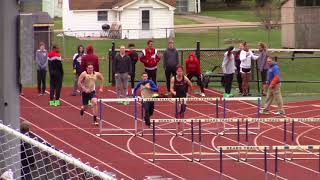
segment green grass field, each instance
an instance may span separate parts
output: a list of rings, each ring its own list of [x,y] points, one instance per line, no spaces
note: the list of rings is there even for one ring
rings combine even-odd
[[[220,18],[226,19],[235,20],[243,22],[258,22],[257,16],[256,16],[254,11],[250,9],[242,10],[236,10],[230,9],[232,10],[224,9],[223,10],[219,10],[205,11],[201,12],[201,14],[199,15],[215,17]]]
[[[180,33],[176,33],[175,42],[175,46],[178,48],[192,48],[196,46],[196,42],[199,41],[201,42],[201,47],[206,48],[210,48],[227,47],[231,44],[224,43],[229,39],[238,39],[243,41],[247,41],[252,48],[256,48],[256,44],[261,41],[262,42],[267,42],[268,46],[274,48],[280,48],[281,44],[280,39],[281,41],[280,30],[271,30],[268,37],[268,33],[265,29],[257,28],[237,28],[235,29],[219,29],[219,31],[216,29],[212,29],[204,32]],[[105,56],[109,49],[111,48],[113,40],[80,40],[74,37],[69,37],[67,36],[63,37],[54,35],[54,43],[59,45],[62,55],[66,58],[71,58],[76,51],[76,47],[80,44],[86,45],[91,44],[94,46],[95,52],[97,54],[101,57]],[[118,48],[121,45],[126,45],[130,42],[135,43],[137,48],[145,48],[147,40],[132,40],[118,39],[120,40],[114,40]],[[163,48],[167,47],[167,39],[156,39],[154,45],[158,48]],[[237,46],[239,44],[232,44]]]
[[[174,25],[180,25],[195,24],[201,24],[197,21],[193,20],[184,18],[179,16],[175,16],[174,19]]]
[[[226,43],[229,39],[247,41],[251,48],[256,48],[256,44],[261,41],[267,43],[269,47],[276,48],[281,48],[281,34],[279,29],[274,29],[270,31],[259,28],[231,28],[229,29],[212,29],[205,31],[180,32],[175,34],[175,46],[178,48],[195,48],[197,40],[201,42],[201,48],[208,48],[227,47],[231,45],[239,46],[236,44],[230,44]],[[100,58],[100,65],[101,71],[105,76],[106,82],[108,82],[108,62],[107,57],[108,51],[111,47],[112,40],[82,40],[72,37],[61,37],[54,35],[54,43],[59,45],[62,54],[64,58],[63,64],[65,73],[63,85],[66,86],[72,86],[73,82],[72,66],[71,58],[76,51],[76,47],[80,44],[86,45],[91,44],[94,46],[95,52]],[[289,60],[279,60],[283,80],[318,80],[317,69],[320,65],[320,61],[316,59],[309,59],[301,60],[302,59],[293,61]],[[282,88],[283,95],[286,100],[301,100],[319,97],[320,95],[320,84],[311,84],[283,83]],[[231,19],[234,13],[238,13],[237,19],[243,21],[253,21],[254,16],[251,12],[244,10],[225,12]],[[146,40],[122,40],[115,40],[116,46],[126,45],[130,42],[135,43],[137,48],[144,48],[146,45]],[[154,44],[156,48],[165,48],[167,45],[167,39],[156,39]],[[214,58],[214,62],[209,63],[210,59],[206,60],[208,64],[203,64],[203,70],[212,68],[212,63],[219,65],[221,58],[218,59]],[[61,20],[57,19],[55,23],[57,28],[61,28],[62,25]],[[253,95],[256,91],[257,83],[251,83]],[[209,86],[222,90],[218,83],[213,83]],[[194,23],[192,22],[186,22],[185,19],[178,19],[175,23]],[[162,74],[162,66],[159,64],[159,74]],[[223,17],[223,12],[218,11],[214,14],[221,14]],[[140,70],[143,65],[139,65]]]

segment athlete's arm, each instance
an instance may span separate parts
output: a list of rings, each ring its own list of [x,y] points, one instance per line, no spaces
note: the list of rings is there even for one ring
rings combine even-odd
[[[100,82],[100,86],[99,91],[102,92],[103,92],[103,86],[104,78],[102,74],[98,72],[94,72],[97,73],[97,78]]]
[[[176,93],[174,89],[174,77],[172,77],[170,81],[170,91],[175,97],[176,95]]]
[[[85,73],[85,71],[81,73],[78,79],[78,86],[80,91],[85,91],[85,88],[82,83],[84,80],[86,71]]]

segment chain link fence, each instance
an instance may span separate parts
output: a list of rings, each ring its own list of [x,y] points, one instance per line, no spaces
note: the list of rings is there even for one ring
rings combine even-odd
[[[185,61],[191,52],[197,54],[197,41],[201,43],[198,52],[200,56],[201,67],[203,73],[211,71],[217,66],[216,73],[221,72],[221,65],[223,58],[223,54],[228,46],[238,47],[240,42],[246,41],[253,50],[258,42],[265,42],[269,48],[281,48],[281,40],[283,32],[281,36],[281,24],[273,25],[267,28],[261,25],[233,26],[206,26],[194,28],[178,28],[174,29],[175,33],[174,40],[179,53],[180,64],[185,67]],[[146,47],[147,39],[112,39],[98,35],[96,37],[93,32],[88,31],[86,35],[78,32],[76,37],[65,35],[68,33],[61,31],[35,31],[34,49],[37,50],[37,44],[41,41],[47,41],[47,49],[51,48],[52,44],[58,45],[62,56],[64,60],[65,77],[64,84],[71,86],[72,77],[72,57],[76,52],[77,46],[81,44],[85,46],[89,45],[93,45],[94,49],[94,53],[98,56],[101,64],[102,73],[105,75],[107,82],[112,82],[112,72],[111,70],[112,54],[111,50],[113,41],[115,44],[115,48],[132,43],[136,45],[137,51],[140,55],[141,49]],[[284,89],[293,94],[301,94],[310,93],[318,94],[320,90],[320,83],[317,77],[319,73],[315,67],[320,67],[320,54],[316,50],[310,54],[303,53],[297,54],[293,57],[294,50],[289,50],[284,49],[276,51],[270,51],[269,55],[276,57],[281,69]],[[167,47],[169,36],[161,39],[154,39],[154,44],[158,51],[161,57],[163,57],[164,48]],[[162,58],[158,66],[157,78],[159,82],[165,82],[165,77]],[[260,79],[256,70],[254,69],[251,85],[252,89],[261,89],[256,82]],[[136,81],[144,69],[143,63],[137,62]],[[220,83],[212,83],[209,85],[221,88]],[[220,81],[220,79],[214,79],[214,81]],[[117,54],[117,51],[112,52]]]

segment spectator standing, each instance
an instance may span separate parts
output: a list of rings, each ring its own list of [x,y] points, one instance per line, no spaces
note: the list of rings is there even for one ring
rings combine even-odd
[[[257,60],[258,56],[255,56],[249,48],[246,42],[243,43],[244,48],[243,49],[240,53],[240,60],[241,62],[240,67],[240,71],[242,79],[242,86],[243,96],[248,96],[249,91],[249,82],[251,79],[251,68],[252,60]]]
[[[258,65],[258,68],[260,72],[261,76],[262,84],[262,96],[266,96],[266,92],[268,87],[267,82],[268,67],[267,60],[268,55],[267,54],[267,47],[264,43],[260,42],[258,44],[259,56],[257,61]]]
[[[120,49],[120,53],[116,55],[116,56],[114,60],[113,67],[115,74],[116,87],[117,95],[118,98],[124,98],[127,96],[128,88],[128,80],[130,77],[131,72],[132,74],[132,65],[130,57],[125,53],[125,46],[121,46]],[[125,105],[129,104],[129,102],[125,101],[123,102],[121,102]]]
[[[160,60],[160,56],[158,55],[157,48],[156,50],[153,46],[153,40],[148,40],[147,43],[148,47],[143,50],[142,49],[142,54],[140,58],[140,60],[144,65],[145,69],[145,73],[146,71],[148,75],[148,78],[152,80],[156,85],[157,83],[157,65]]]
[[[87,66],[88,64],[92,64],[94,68],[95,73],[96,72],[99,72],[99,64],[98,55],[97,57],[94,53],[94,50],[92,45],[88,45],[86,49],[86,55],[84,55],[81,59],[81,72],[86,71]]]
[[[135,85],[134,86],[135,82],[135,78],[136,68],[136,63],[138,62],[139,58],[138,54],[135,49],[135,44],[131,43],[128,46],[129,49],[127,50],[126,54],[130,57],[132,66],[132,70],[130,75],[131,79],[131,92],[133,96],[133,93]]]
[[[233,78],[235,72],[236,66],[235,68],[235,63],[234,56],[232,52],[234,48],[233,46],[230,46],[225,54],[224,53],[224,58],[222,64],[222,69],[224,76],[224,84],[225,90],[224,97],[232,97],[231,91]]]
[[[74,77],[73,82],[74,80],[73,90],[71,94],[71,96],[76,96],[78,88],[78,79],[82,71],[81,70],[81,66],[80,68],[82,58],[85,54],[84,50],[84,46],[83,45],[79,45],[77,49],[77,53],[74,54],[73,59],[73,71]]]
[[[42,42],[39,43],[39,48],[36,52],[36,56],[37,72],[37,83],[38,95],[40,96],[45,95],[46,85],[46,76],[48,60],[48,53],[46,49],[45,48],[45,44]]]
[[[53,45],[52,49],[53,50],[48,53],[48,60],[50,79],[50,98],[49,105],[52,106],[60,106],[60,97],[62,85],[63,77],[64,72],[63,71],[62,61],[58,46],[54,45]]]
[[[179,57],[178,52],[174,46],[174,42],[173,40],[169,40],[168,45],[163,55],[163,65],[165,72],[166,81],[167,95],[171,94],[170,93],[170,85],[171,75],[174,76],[176,75],[176,68],[178,64],[179,66]]]
[[[239,95],[242,95],[243,91],[242,90],[242,79],[240,69],[240,65],[241,63],[240,58],[240,54],[243,49],[243,43],[240,43],[239,46],[239,50],[237,50],[235,54],[235,58],[236,72],[237,72],[236,74],[238,86],[239,91]]]
[[[186,61],[186,71],[188,79],[190,80],[194,77],[198,78],[197,79],[197,84],[199,85],[201,92],[201,94],[200,95],[204,97],[205,96],[204,91],[204,87],[202,81],[201,74],[201,70],[200,63],[196,56],[195,57],[194,53],[190,53],[188,59]]]
[[[268,89],[267,94],[266,101],[263,109],[261,110],[260,111],[261,114],[269,114],[269,109],[274,99],[276,102],[278,107],[278,111],[274,114],[276,115],[280,115],[280,116],[285,114],[285,112],[283,108],[283,101],[280,88],[281,86],[280,69],[277,63],[273,61],[272,57],[268,57],[267,59],[267,63],[269,67],[268,71],[267,80]]]

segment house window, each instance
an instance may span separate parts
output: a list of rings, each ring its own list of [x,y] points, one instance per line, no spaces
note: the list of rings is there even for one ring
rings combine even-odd
[[[62,8],[62,0],[58,0],[58,8]]]
[[[98,11],[98,21],[108,21],[108,11]]]
[[[143,10],[142,13],[142,30],[149,30],[150,28],[150,11],[148,10]]]
[[[296,0],[296,6],[320,6],[320,0]]]
[[[188,12],[188,0],[176,0],[176,9],[175,11],[179,13],[184,12]]]

